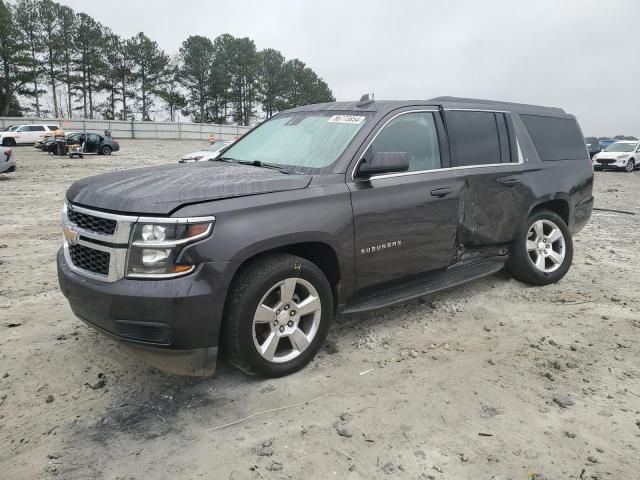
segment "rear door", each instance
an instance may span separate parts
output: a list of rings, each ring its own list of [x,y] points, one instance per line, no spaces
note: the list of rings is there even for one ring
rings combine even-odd
[[[350,188],[354,218],[356,287],[359,291],[378,284],[392,282],[433,270],[446,267],[451,263],[455,250],[456,221],[458,212],[458,194],[461,184],[452,177],[452,172],[441,169],[449,163],[448,149],[440,114],[432,110],[405,110],[388,116],[379,128],[373,131],[355,158],[361,159],[371,157],[377,152],[406,152],[410,160],[410,170],[406,172],[373,176],[368,180],[359,180],[357,176],[357,166],[351,170],[347,184]]]
[[[38,125],[30,125],[25,127],[26,129],[24,136],[20,139],[24,141],[23,143],[30,143],[28,144],[34,143],[39,140],[44,134],[46,130],[44,126]]]
[[[513,240],[515,233],[528,212],[529,198],[528,190],[523,184],[523,166],[521,162],[511,118],[509,112],[449,109],[445,111],[445,116],[451,149],[452,168],[465,185],[460,194],[460,213],[459,238],[463,245],[472,247],[504,243]]]

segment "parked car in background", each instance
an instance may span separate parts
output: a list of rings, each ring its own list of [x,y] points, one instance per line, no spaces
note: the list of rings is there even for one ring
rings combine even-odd
[[[43,151],[52,154],[57,155],[57,145],[54,136],[47,136],[44,140],[40,146],[37,142],[34,148],[39,148]],[[65,134],[66,143],[69,144],[69,138],[80,134],[80,132],[69,132]]]
[[[5,132],[0,132],[0,145],[9,147],[17,145],[33,145],[42,138],[45,134],[49,132],[53,133],[58,127],[57,125],[39,124],[33,125],[22,125],[13,131]]]
[[[322,347],[336,312],[363,313],[436,292],[507,268],[515,278],[533,285],[549,285],[562,279],[572,265],[573,237],[591,217],[593,170],[576,118],[559,108],[446,97],[422,101],[375,101],[364,98],[360,101],[316,104],[278,113],[225,149],[215,161],[116,171],[76,181],[67,191],[63,209],[63,244],[57,256],[59,285],[77,317],[100,331],[136,347],[142,357],[171,372],[204,376],[214,372],[218,348],[222,346],[229,362],[243,371],[271,378],[292,373],[304,367]]]
[[[81,158],[85,155],[109,155],[113,152],[119,151],[120,147],[118,142],[110,136],[110,131],[106,130],[104,135],[93,133],[75,133],[67,136],[66,142],[68,151],[70,157],[77,156]],[[55,148],[55,143],[50,148]]]
[[[190,163],[200,161],[205,161],[212,160],[216,159],[224,148],[232,144],[234,141],[218,141],[209,145],[203,149],[186,155],[178,163]]]
[[[593,164],[594,170],[601,170],[607,168],[613,168],[626,171],[631,172],[640,167],[640,141],[618,141],[611,144],[602,151],[593,157]]]
[[[611,144],[616,142],[616,140],[612,139],[600,139],[599,142],[598,142],[602,150],[603,150]]]
[[[16,170],[16,164],[13,158],[13,153],[11,148],[5,147],[0,146],[0,173],[10,173]]]
[[[586,137],[585,140],[590,157],[591,159],[596,154],[600,152],[602,149],[597,138],[598,137]]]

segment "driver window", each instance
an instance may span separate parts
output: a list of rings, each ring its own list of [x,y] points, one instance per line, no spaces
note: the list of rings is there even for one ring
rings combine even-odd
[[[370,147],[368,156],[372,157],[379,152],[403,152],[407,154],[410,162],[409,171],[421,171],[441,168],[441,161],[436,126],[432,112],[413,112],[399,115],[388,123],[378,134]]]

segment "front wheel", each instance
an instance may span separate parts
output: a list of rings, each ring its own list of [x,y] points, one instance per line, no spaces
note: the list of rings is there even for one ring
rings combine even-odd
[[[278,254],[257,259],[242,269],[232,283],[229,293],[225,313],[224,343],[226,356],[230,363],[244,372],[265,377],[278,377],[297,372],[312,360],[324,342],[333,316],[333,298],[331,286],[322,271],[314,264],[302,258],[286,254]]]
[[[526,283],[537,285],[547,285],[559,281],[567,272],[571,266],[573,254],[573,246],[571,234],[564,220],[554,212],[547,210],[540,210],[532,214],[527,221],[513,244],[511,254],[507,265],[509,270],[515,278]]]
[[[6,138],[2,140],[2,145],[6,147],[12,147],[16,146],[16,142],[15,139],[11,138]]]
[[[624,172],[630,173],[634,171],[635,169],[635,163],[633,159],[630,159],[627,163],[624,169],[626,171]]]
[[[112,151],[111,147],[107,145],[106,145],[101,148],[101,154],[104,155],[111,155]]]

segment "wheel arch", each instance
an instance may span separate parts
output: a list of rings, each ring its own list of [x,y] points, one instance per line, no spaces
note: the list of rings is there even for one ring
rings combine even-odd
[[[549,210],[559,215],[569,227],[571,215],[571,209],[570,204],[567,198],[559,197],[551,199],[543,199],[533,205],[529,212],[528,218],[534,213],[541,210]]]
[[[231,285],[241,271],[257,259],[276,254],[289,254],[301,257],[309,261],[318,267],[327,278],[332,290],[335,312],[339,302],[341,290],[340,286],[343,279],[343,273],[339,257],[335,248],[327,242],[319,240],[310,240],[308,241],[302,241],[286,243],[259,251],[253,251],[240,260],[230,282]],[[229,292],[227,292],[225,304],[229,297]]]

